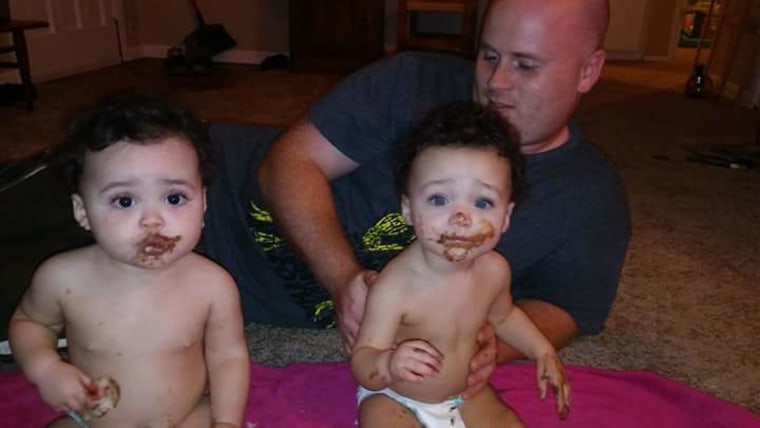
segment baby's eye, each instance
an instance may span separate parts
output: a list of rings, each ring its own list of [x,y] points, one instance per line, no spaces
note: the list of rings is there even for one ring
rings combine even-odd
[[[133,198],[129,196],[118,196],[114,198],[113,198],[111,202],[111,204],[119,208],[128,208],[133,207],[135,203]]]
[[[184,194],[180,193],[172,193],[167,196],[166,201],[171,205],[179,205],[184,204],[187,200],[187,198]]]
[[[447,200],[444,196],[440,195],[433,195],[428,198],[428,202],[432,205],[437,206],[442,206],[446,204]]]
[[[490,208],[494,206],[493,201],[487,198],[479,198],[475,201],[474,206],[479,209],[485,209]]]

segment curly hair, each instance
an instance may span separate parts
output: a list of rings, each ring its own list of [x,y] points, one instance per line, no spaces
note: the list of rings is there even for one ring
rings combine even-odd
[[[397,190],[400,195],[407,194],[409,177],[412,165],[417,156],[426,149],[434,147],[493,149],[500,156],[508,161],[511,171],[512,200],[516,201],[522,196],[524,185],[524,160],[520,150],[517,134],[512,126],[495,112],[472,102],[455,102],[432,110],[420,121],[413,128],[400,147],[399,158],[396,169],[396,182]]]
[[[65,138],[60,148],[66,167],[68,178],[74,191],[78,190],[87,151],[100,151],[120,142],[142,145],[155,144],[168,137],[176,136],[187,140],[195,149],[198,159],[198,166],[204,186],[208,186],[213,179],[216,168],[216,158],[211,143],[206,124],[198,120],[183,108],[163,98],[128,92],[110,95],[89,109],[79,114],[71,121]]]

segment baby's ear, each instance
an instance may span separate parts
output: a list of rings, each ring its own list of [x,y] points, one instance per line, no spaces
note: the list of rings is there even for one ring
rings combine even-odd
[[[408,196],[402,194],[401,201],[401,212],[406,224],[412,227],[413,222],[410,211],[410,202]]]
[[[80,195],[75,193],[71,195],[72,203],[73,215],[75,219],[80,226],[86,230],[90,231],[91,229],[89,221],[83,200]]]
[[[511,216],[515,206],[515,202],[510,202],[507,207],[507,210],[506,210],[504,222],[501,233],[502,233],[506,232],[510,224]]]

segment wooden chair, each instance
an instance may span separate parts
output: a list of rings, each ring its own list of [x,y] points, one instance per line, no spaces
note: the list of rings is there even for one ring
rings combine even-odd
[[[467,56],[473,56],[475,49],[477,10],[477,0],[399,0],[397,37],[398,50],[412,49],[452,51]],[[461,15],[461,30],[459,34],[437,34],[422,33],[417,30],[418,13],[428,13],[430,12],[439,12],[456,13]]]
[[[25,94],[26,103],[29,110],[33,110],[33,104],[36,97],[36,90],[32,81],[27,46],[24,31],[33,29],[44,28],[48,26],[48,22],[42,21],[12,20],[10,16],[10,11],[9,0],[0,0],[0,34],[7,33],[11,33],[11,46],[0,45],[0,55],[11,53],[15,53],[15,61],[0,61],[0,68],[7,68],[18,69]]]

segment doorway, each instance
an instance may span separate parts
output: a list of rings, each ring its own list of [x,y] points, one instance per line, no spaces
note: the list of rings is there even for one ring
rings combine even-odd
[[[51,80],[117,64],[122,61],[122,39],[118,23],[123,21],[122,0],[10,0],[11,15],[14,19],[25,20],[42,20],[50,23],[48,28],[28,32],[27,37],[33,81],[38,82]],[[19,81],[14,72],[0,74],[0,81]]]

